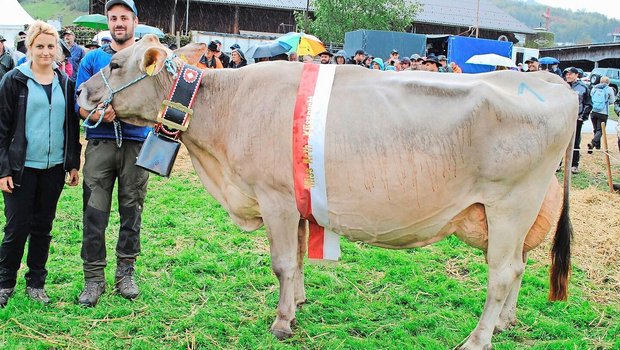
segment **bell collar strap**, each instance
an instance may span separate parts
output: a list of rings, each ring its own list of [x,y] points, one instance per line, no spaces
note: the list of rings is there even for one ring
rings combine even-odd
[[[194,66],[183,63],[180,73],[176,75],[175,81],[167,98],[162,103],[156,120],[157,122],[154,127],[154,131],[159,134],[173,140],[178,140],[182,132],[187,130],[190,121],[193,114],[192,107],[204,73],[202,70]]]

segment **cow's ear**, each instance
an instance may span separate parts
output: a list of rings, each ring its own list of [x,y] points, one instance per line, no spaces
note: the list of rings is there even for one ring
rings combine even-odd
[[[157,74],[161,71],[164,66],[165,61],[167,57],[167,53],[164,49],[156,47],[150,47],[145,53],[142,62],[142,69],[147,75],[152,76]]]
[[[176,55],[182,59],[187,63],[191,65],[196,65],[199,61],[202,56],[206,53],[207,47],[206,43],[191,43],[187,45],[174,51]]]

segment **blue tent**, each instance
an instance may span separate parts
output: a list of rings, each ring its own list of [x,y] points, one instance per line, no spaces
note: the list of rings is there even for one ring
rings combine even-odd
[[[493,53],[505,57],[512,58],[512,49],[513,45],[511,42],[458,36],[451,36],[448,40],[448,61],[457,63],[462,69],[464,73],[476,73],[487,72],[495,70],[495,66],[491,66],[475,64],[469,64],[465,63],[469,58],[475,55]]]

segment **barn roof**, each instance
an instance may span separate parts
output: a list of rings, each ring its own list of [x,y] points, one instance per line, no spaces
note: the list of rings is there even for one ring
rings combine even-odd
[[[438,24],[450,26],[470,27],[476,24],[478,0],[418,0],[422,6],[422,10],[413,22]],[[480,0],[480,11],[479,26],[483,29],[506,31],[530,34],[535,32],[522,23],[499,8],[488,0]],[[243,6],[289,10],[305,10],[308,3],[307,0],[193,0],[196,2],[201,2]],[[412,4],[416,0],[404,0]],[[312,5],[309,9],[313,10]]]
[[[305,10],[307,5],[307,0],[190,0],[193,2],[200,2],[220,4],[235,5],[253,7],[268,8],[288,10]],[[312,6],[309,7],[312,9]]]
[[[458,1],[450,0],[418,0],[421,4],[423,9],[416,17],[414,22],[439,24],[451,26],[459,26],[466,27],[475,26],[477,20],[478,4],[478,0],[462,0]],[[479,27],[485,29],[530,34],[534,33],[533,30],[504,11],[499,8],[488,0],[480,0],[479,17]],[[414,0],[406,0],[411,2]]]

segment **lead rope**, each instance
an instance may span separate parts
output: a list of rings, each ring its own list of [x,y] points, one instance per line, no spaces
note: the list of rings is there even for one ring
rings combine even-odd
[[[103,101],[102,106],[92,110],[83,122],[82,125],[83,127],[91,129],[98,127],[103,119],[103,113],[107,107],[111,104],[115,94],[136,83],[148,76],[146,73],[125,85],[116,90],[112,89],[106,77],[103,73],[103,69],[100,72],[105,85],[109,89],[110,95],[107,99]],[[122,135],[121,124],[116,118],[113,122],[114,126],[115,136],[117,146],[119,149],[122,145]],[[100,117],[94,125],[91,125],[89,122],[92,115],[99,110],[102,112]]]

